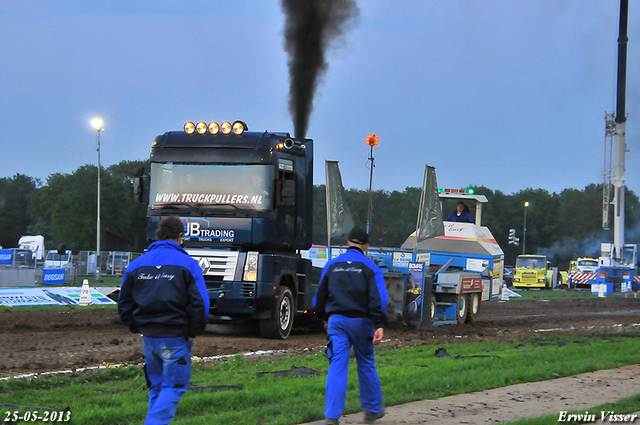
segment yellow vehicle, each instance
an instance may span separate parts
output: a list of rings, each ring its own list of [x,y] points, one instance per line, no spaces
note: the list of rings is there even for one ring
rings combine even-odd
[[[553,272],[549,267],[550,263],[545,255],[521,255],[517,257],[514,276],[512,286],[522,288],[552,288],[553,283]]]

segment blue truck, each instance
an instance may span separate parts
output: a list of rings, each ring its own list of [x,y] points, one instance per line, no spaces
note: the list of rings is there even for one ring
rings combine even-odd
[[[247,318],[258,323],[262,335],[267,338],[286,339],[290,334],[294,321],[313,321],[312,301],[317,285],[312,282],[312,261],[304,258],[298,252],[311,248],[313,172],[313,140],[292,138],[288,133],[250,132],[243,121],[186,123],[182,131],[172,131],[156,137],[151,148],[149,173],[137,169],[134,180],[134,195],[139,202],[148,202],[148,240],[153,240],[158,224],[163,217],[178,216],[185,225],[183,248],[201,265],[210,301],[210,318],[212,322]],[[148,197],[145,191],[148,177]]]

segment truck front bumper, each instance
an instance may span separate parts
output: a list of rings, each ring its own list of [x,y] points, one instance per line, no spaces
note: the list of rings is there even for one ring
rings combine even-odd
[[[220,288],[208,288],[207,292],[210,300],[210,314],[218,316],[251,315],[263,312],[268,315],[276,293],[274,286],[269,283],[239,282],[225,282]]]

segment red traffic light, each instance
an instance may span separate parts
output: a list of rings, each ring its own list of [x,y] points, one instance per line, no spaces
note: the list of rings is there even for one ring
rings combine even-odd
[[[379,142],[379,138],[375,134],[371,134],[367,137],[366,141],[368,145],[372,147],[376,146]]]

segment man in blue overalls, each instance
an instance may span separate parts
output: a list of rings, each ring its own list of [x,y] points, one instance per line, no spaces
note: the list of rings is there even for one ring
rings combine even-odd
[[[118,302],[118,311],[122,320],[133,332],[142,334],[146,376],[149,389],[149,405],[145,425],[165,425],[171,422],[181,398],[188,389],[190,379],[192,339],[204,332],[208,320],[210,304],[201,270],[197,262],[180,247],[184,226],[178,217],[167,217],[160,222],[156,235],[157,241],[151,244],[146,253],[131,263],[125,272]]]
[[[316,313],[327,321],[328,343],[327,353],[330,363],[326,384],[326,405],[325,416],[327,425],[337,425],[345,405],[348,375],[348,367],[351,345],[356,356],[361,402],[366,423],[372,423],[385,415],[380,382],[375,366],[374,347],[383,339],[383,330],[388,322],[386,307],[389,298],[382,273],[378,266],[363,254],[368,248],[369,235],[363,230],[356,228],[349,235],[347,251],[326,264],[323,270],[320,283],[314,301]]]

